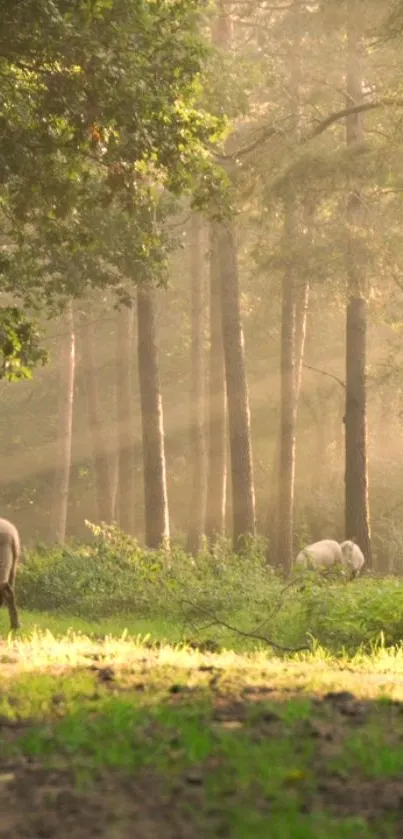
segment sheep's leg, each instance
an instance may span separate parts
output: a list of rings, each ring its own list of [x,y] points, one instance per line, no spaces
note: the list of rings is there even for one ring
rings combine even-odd
[[[13,562],[9,575],[8,581],[9,585],[13,590],[14,586],[14,585],[16,574],[17,565],[16,562]]]
[[[8,584],[13,590],[16,573],[16,563],[13,564],[9,573]],[[4,586],[0,586],[0,607],[3,605],[6,599],[4,593],[4,589],[8,583],[2,585]]]
[[[10,627],[12,630],[16,630],[20,628],[20,623],[13,589],[9,583],[3,584],[2,593],[3,597],[6,604],[8,608],[10,623]]]

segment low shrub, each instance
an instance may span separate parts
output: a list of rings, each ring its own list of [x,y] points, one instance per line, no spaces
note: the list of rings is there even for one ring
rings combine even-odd
[[[399,643],[403,636],[403,581],[395,577],[373,578],[369,575],[349,583],[342,577],[329,579],[309,571],[284,581],[266,564],[264,545],[251,541],[242,556],[235,556],[224,539],[211,552],[205,545],[196,558],[189,557],[179,546],[173,546],[171,552],[143,550],[134,539],[123,534],[115,527],[91,527],[95,539],[92,545],[71,545],[53,548],[41,548],[28,554],[26,563],[20,567],[17,583],[17,595],[20,606],[29,610],[60,612],[87,619],[100,620],[125,614],[141,618],[163,619],[182,626],[182,634],[195,640],[220,636],[220,627],[229,626],[249,634],[251,647],[267,638],[284,647],[298,647],[313,637],[323,646],[336,653],[342,650],[353,652],[359,648],[370,648],[381,634],[388,645]]]

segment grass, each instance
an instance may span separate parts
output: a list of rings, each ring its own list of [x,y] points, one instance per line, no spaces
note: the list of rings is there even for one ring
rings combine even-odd
[[[99,640],[99,625],[69,620],[76,628],[63,635],[69,619],[42,615],[39,622],[47,629],[29,629],[36,617],[23,613],[26,635],[0,643],[0,791],[6,792],[1,814],[10,835],[80,836],[93,834],[121,839],[131,836],[135,818],[138,839],[152,835],[246,839],[266,837],[273,839],[370,839],[402,836],[403,756],[403,647],[386,650],[381,644],[371,653],[336,658],[323,650],[290,658],[273,658],[263,649],[242,655],[230,649],[217,653],[204,653],[176,643],[151,648],[142,638],[124,631],[124,620],[101,624],[106,638]],[[170,628],[159,625],[166,635]]]
[[[106,636],[120,637],[125,630],[133,637],[142,636],[149,636],[167,643],[178,643],[183,637],[183,632],[180,627],[171,622],[158,619],[136,618],[128,615],[121,617],[106,618],[98,621],[91,621],[69,614],[59,614],[48,612],[33,612],[21,610],[22,631],[18,636],[22,638],[29,637],[37,630],[44,632],[49,631],[55,638],[65,635],[74,628],[74,632],[101,639]],[[7,611],[3,608],[0,612],[0,637],[6,637],[9,631],[9,621]]]

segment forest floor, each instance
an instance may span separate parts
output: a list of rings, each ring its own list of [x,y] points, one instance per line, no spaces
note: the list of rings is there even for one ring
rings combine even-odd
[[[243,655],[229,651],[218,654],[167,645],[157,647],[125,635],[97,638],[71,632],[57,637],[49,632],[32,631],[19,639],[4,638],[0,644],[0,837],[18,839],[91,839],[198,839],[202,837],[238,839],[361,839],[403,836],[403,650],[379,650],[372,655],[338,660],[320,652],[287,659],[273,658],[265,650]]]

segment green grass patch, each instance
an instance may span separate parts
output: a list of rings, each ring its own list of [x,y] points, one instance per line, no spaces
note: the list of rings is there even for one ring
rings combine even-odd
[[[163,643],[178,643],[185,637],[182,628],[161,618],[137,618],[133,615],[127,615],[123,617],[113,617],[102,620],[87,620],[72,614],[60,614],[48,612],[33,612],[21,608],[22,631],[18,633],[18,637],[22,639],[30,637],[35,630],[42,632],[48,631],[55,637],[65,636],[68,631],[72,631],[101,639],[107,636],[119,638],[126,631],[131,636],[150,637],[150,641],[157,641]],[[10,631],[7,611],[3,607],[0,611],[0,636],[7,637]]]
[[[362,731],[354,733],[348,738],[343,747],[343,753],[339,759],[333,763],[334,769],[342,771],[347,777],[352,771],[360,770],[367,778],[381,778],[396,777],[403,773],[403,751],[401,743],[403,738],[403,723],[400,719],[392,736],[382,730],[382,718],[375,723],[369,725]]]
[[[402,758],[399,745],[403,736],[402,685],[403,662],[400,649],[391,652],[379,649],[366,658],[363,653],[346,663],[318,652],[296,659],[274,659],[262,652],[240,656],[234,653],[206,654],[184,647],[145,648],[139,639],[109,637],[101,642],[80,633],[58,638],[40,632],[5,644],[0,652],[5,660],[0,674],[0,783],[9,784],[18,818],[18,796],[32,777],[39,802],[44,787],[47,807],[31,818],[57,813],[58,794],[66,796],[66,785],[77,812],[94,812],[94,797],[100,796],[99,813],[115,783],[123,809],[133,801],[147,809],[148,824],[160,830],[168,816],[188,823],[188,835],[243,838],[269,836],[277,839],[396,838],[401,835]],[[165,801],[168,808],[159,826],[157,814]],[[327,695],[336,685],[344,694]],[[389,698],[384,693],[391,673]],[[107,824],[98,833],[107,838]]]

